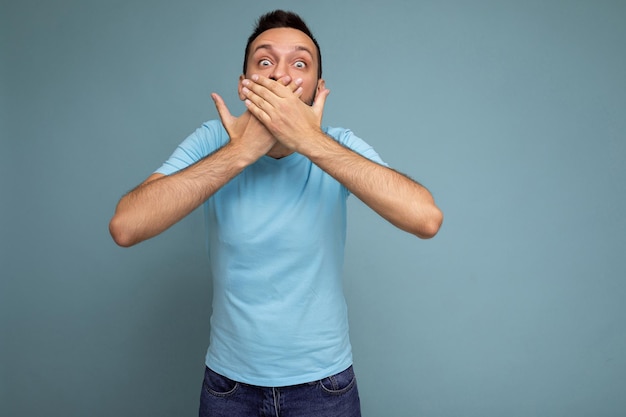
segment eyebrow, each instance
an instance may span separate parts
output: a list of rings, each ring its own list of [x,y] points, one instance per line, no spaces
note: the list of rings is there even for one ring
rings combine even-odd
[[[303,51],[308,53],[313,59],[314,55],[309,48],[306,47],[301,45],[297,45],[294,47],[294,51]],[[258,50],[265,49],[272,51],[275,48],[270,44],[262,44],[258,46],[257,46],[252,53],[256,53]]]

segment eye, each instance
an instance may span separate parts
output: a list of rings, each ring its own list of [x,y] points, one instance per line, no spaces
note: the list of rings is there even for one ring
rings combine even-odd
[[[298,61],[293,65],[297,68],[302,69],[306,68],[307,64],[303,61]]]
[[[261,59],[263,60],[259,61],[259,66],[264,67],[269,66],[271,65],[271,61],[267,59]]]

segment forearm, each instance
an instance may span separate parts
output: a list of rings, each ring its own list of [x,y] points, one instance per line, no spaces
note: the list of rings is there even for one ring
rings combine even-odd
[[[247,79],[242,82],[246,87],[243,91],[247,108],[272,134],[283,146],[306,156],[314,163],[336,179],[380,215],[399,228],[422,238],[430,238],[436,234],[442,222],[443,216],[427,189],[402,174],[377,164],[346,148],[323,133],[320,127],[324,105],[329,92],[318,82],[318,93],[312,106],[305,104],[284,87],[268,78],[253,75],[251,80]]]
[[[228,144],[214,153],[183,170],[168,176],[153,175],[146,181],[123,197],[118,204],[109,226],[112,237],[118,245],[128,247],[155,236],[164,231],[182,219],[199,206],[231,179],[241,172],[251,161],[245,159],[237,147]]]
[[[429,238],[434,236],[440,228],[443,218],[442,213],[436,205],[432,196],[426,188],[402,174],[372,161],[345,147],[323,133],[319,132],[308,141],[302,141],[302,149],[297,150],[305,155],[313,162],[344,185],[356,196],[385,219],[397,227],[421,238]]]

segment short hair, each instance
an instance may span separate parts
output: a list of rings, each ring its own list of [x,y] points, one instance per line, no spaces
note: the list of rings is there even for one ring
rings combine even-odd
[[[290,28],[298,30],[307,35],[313,42],[317,49],[318,67],[318,80],[322,75],[322,61],[320,48],[317,41],[304,21],[300,16],[293,12],[281,10],[275,10],[261,16],[257,21],[254,30],[248,39],[245,52],[243,67],[243,73],[245,74],[247,70],[248,60],[248,56],[250,52],[250,46],[255,39],[264,32],[271,29],[280,28]]]

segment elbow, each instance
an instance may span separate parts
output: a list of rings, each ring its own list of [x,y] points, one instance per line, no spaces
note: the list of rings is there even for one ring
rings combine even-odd
[[[441,210],[434,206],[431,213],[425,218],[413,232],[413,234],[422,239],[430,239],[434,237],[439,231],[443,222],[443,214]]]
[[[137,243],[132,234],[128,232],[128,227],[125,226],[123,222],[116,214],[111,220],[109,224],[109,232],[114,241],[118,246],[123,247],[128,247],[132,246]]]

